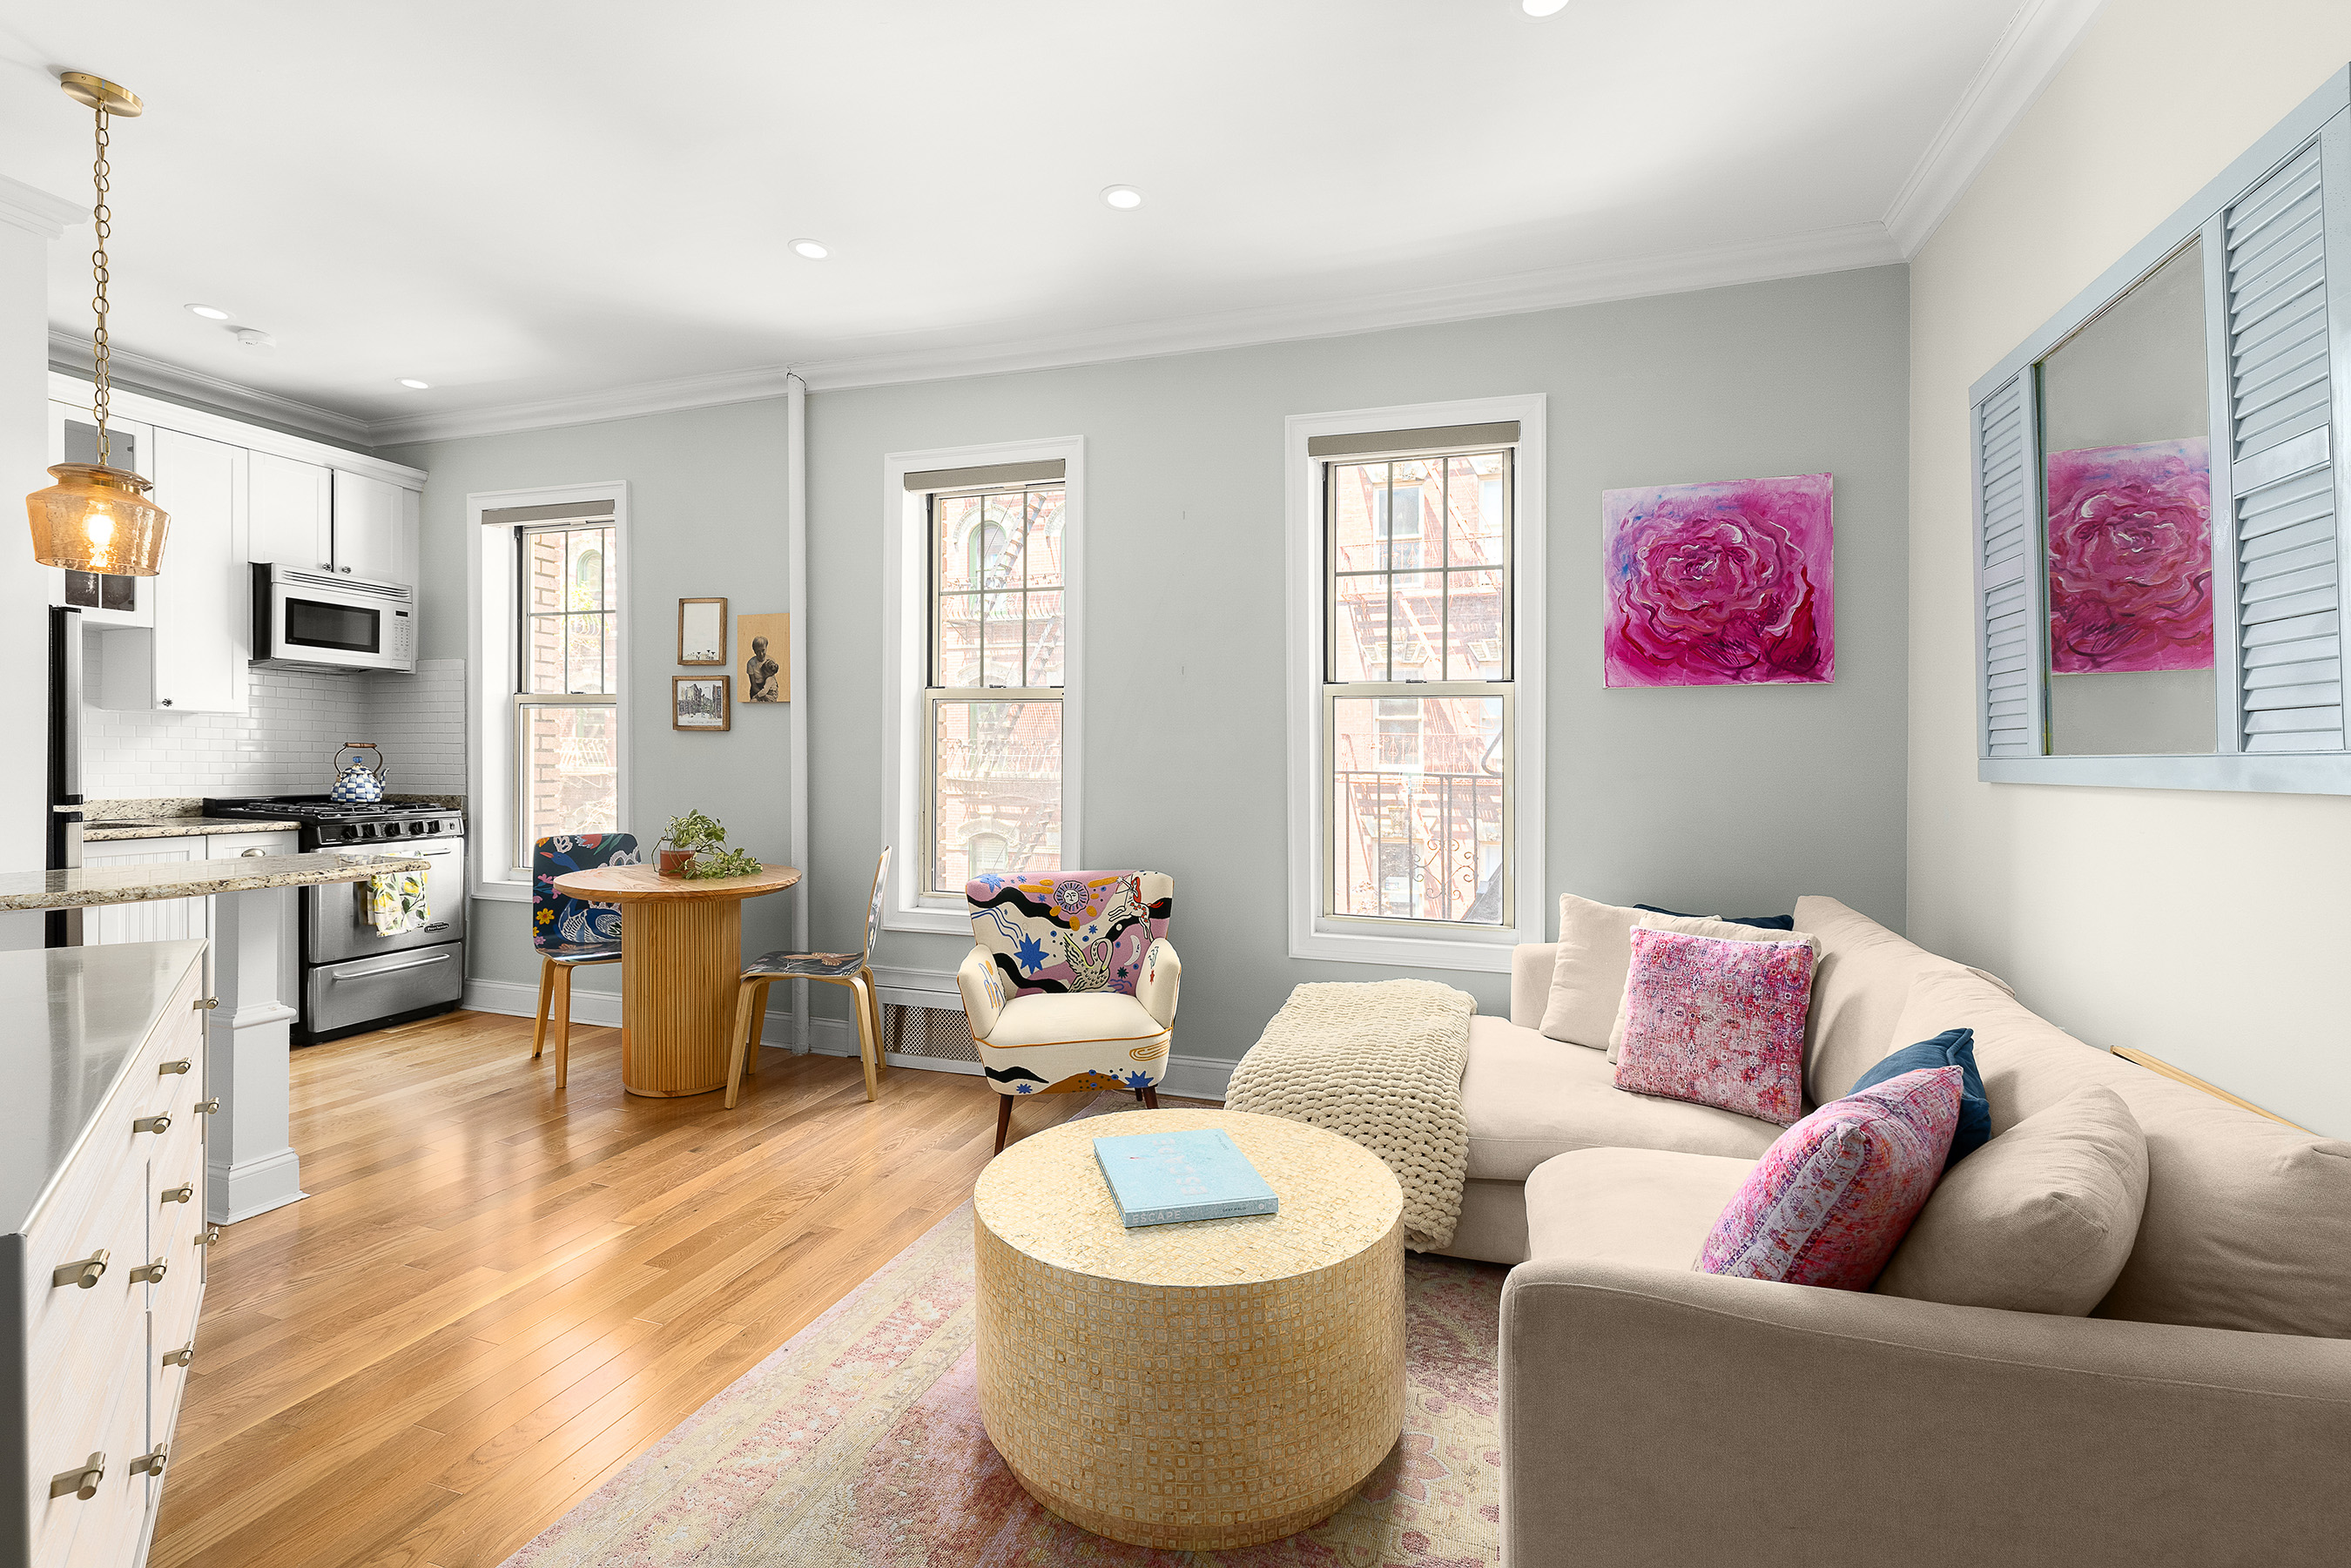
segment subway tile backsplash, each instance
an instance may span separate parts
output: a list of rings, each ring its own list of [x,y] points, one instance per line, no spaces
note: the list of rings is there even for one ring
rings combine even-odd
[[[465,660],[419,660],[415,674],[331,674],[253,668],[250,709],[246,715],[115,712],[84,706],[83,792],[91,798],[324,793],[334,780],[333,754],[347,740],[372,740],[384,750],[391,792],[462,794],[466,787],[465,744]]]

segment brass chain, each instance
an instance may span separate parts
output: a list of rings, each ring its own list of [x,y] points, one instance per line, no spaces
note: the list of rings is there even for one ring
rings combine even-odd
[[[108,284],[110,280],[107,244],[110,235],[110,209],[108,204],[110,169],[107,155],[110,143],[108,110],[101,103],[96,109],[93,219],[97,243],[92,256],[95,321],[93,339],[95,378],[93,408],[98,426],[98,465],[107,466],[110,455],[109,419],[110,392]]]

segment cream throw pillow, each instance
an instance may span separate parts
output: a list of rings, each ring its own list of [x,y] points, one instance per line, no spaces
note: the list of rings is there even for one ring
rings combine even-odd
[[[1708,918],[1665,915],[1648,912],[1635,912],[1635,925],[1688,936],[1726,941],[1802,943],[1808,946],[1817,967],[1822,947],[1817,938],[1807,933],[1781,931]],[[1616,999],[1605,1040],[1608,1061],[1617,1061],[1625,1027],[1625,991],[1631,963],[1629,926],[1624,938],[1625,955],[1617,973]]]
[[[1551,988],[1539,1030],[1545,1037],[1604,1051],[1630,967],[1630,931],[1645,912],[1626,907],[1611,906],[1564,894],[1560,900],[1559,938]]]

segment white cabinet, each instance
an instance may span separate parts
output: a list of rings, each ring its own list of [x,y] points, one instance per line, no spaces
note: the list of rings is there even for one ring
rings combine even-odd
[[[331,525],[334,476],[329,467],[259,451],[251,454],[247,561],[290,566],[304,570],[334,569]]]
[[[333,568],[339,573],[413,586],[417,573],[420,524],[419,493],[357,472],[336,470],[332,481]]]
[[[91,945],[206,939],[209,936],[209,900],[202,896],[99,905],[89,908],[85,915],[85,941]],[[193,875],[207,858],[207,839],[193,835],[180,838],[112,841],[84,844],[81,863],[87,868],[143,864],[188,862]]]
[[[247,452],[226,444],[161,429],[153,434],[154,497],[170,516],[162,570],[151,582],[152,622],[148,627],[102,628],[94,702],[100,707],[120,711],[244,713],[247,708],[248,589],[239,525],[247,478]]]

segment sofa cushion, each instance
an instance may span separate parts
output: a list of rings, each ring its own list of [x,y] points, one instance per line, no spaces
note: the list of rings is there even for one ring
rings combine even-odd
[[[1720,941],[1740,943],[1792,943],[1804,945],[1815,967],[1821,947],[1816,938],[1804,932],[1786,932],[1706,916],[1682,916],[1645,910],[1636,919],[1634,930],[1646,929]],[[1631,939],[1628,932],[1626,974],[1619,984],[1619,1000],[1607,1040],[1608,1060],[1617,1061],[1626,1018],[1631,961]]]
[[[1940,1031],[1941,1026],[1898,1040],[1893,1038],[1913,979],[1927,971],[1964,972],[1959,965],[1918,946],[1834,899],[1812,894],[1800,899],[1794,911],[1798,929],[1813,934],[1821,945],[1808,1030],[1805,1083],[1808,1100],[1819,1105],[1847,1094],[1862,1071],[1895,1049]]]
[[[1863,1071],[1847,1092],[1855,1092],[1905,1072],[1925,1067],[1955,1066],[1961,1070],[1963,1087],[1959,1123],[1946,1164],[1946,1170],[1985,1145],[1991,1136],[1990,1110],[1979,1068],[1974,1059],[1972,1030],[1954,1028],[1930,1039],[1899,1048]]]
[[[1731,924],[1768,928],[1785,932],[1794,930],[1792,915],[1749,916],[1699,916],[1685,912],[1673,911],[1652,905],[1636,904],[1632,907],[1642,912],[1658,914],[1676,918],[1714,918]]]
[[[2147,1197],[2136,1245],[2096,1315],[2146,1322],[2351,1339],[2351,1145],[2279,1123],[2088,1046],[2045,1022],[1987,979],[1957,969],[1924,974],[1915,982],[1892,1037],[1905,1041],[1956,1026],[1972,1028],[1996,1136],[2088,1084],[2104,1084],[2121,1097],[2146,1136],[2148,1165]]]
[[[1562,894],[1553,976],[1539,1030],[1546,1037],[1598,1050],[1605,1049],[1630,962],[1630,931],[1640,917],[1639,912]]]
[[[2121,1098],[2104,1085],[2089,1084],[2011,1128],[1964,1165],[1948,1171],[1877,1282],[1878,1293],[1952,1304],[2074,1316],[2087,1315],[2107,1293],[2132,1249],[2147,1189],[2147,1140]]]
[[[1168,1032],[1133,996],[1106,990],[1062,995],[1025,994],[1007,1000],[985,1043],[998,1050],[1083,1041],[1099,1041],[1123,1047],[1156,1040]]]
[[[1468,1174],[1471,1180],[1524,1181],[1538,1164],[1570,1150],[1596,1147],[1633,1147],[1754,1158],[1767,1149],[1782,1129],[1771,1124],[1706,1106],[1629,1093],[1614,1088],[1613,1068],[1599,1052],[1575,1049],[1514,1024],[1480,1015],[1470,1019],[1468,1061],[1461,1090],[1468,1133]]]
[[[1715,1219],[1753,1168],[1753,1160],[1634,1148],[1594,1148],[1570,1152],[1547,1160],[1529,1176],[1525,1186],[1529,1258],[1566,1257],[1651,1266],[1680,1272],[1691,1269]]]
[[[1726,941],[1637,927],[1632,935],[1633,961],[1612,1047],[1618,1089],[1714,1106],[1782,1125],[1794,1124],[1802,1113],[1801,1069],[1813,954],[1806,944]]]

